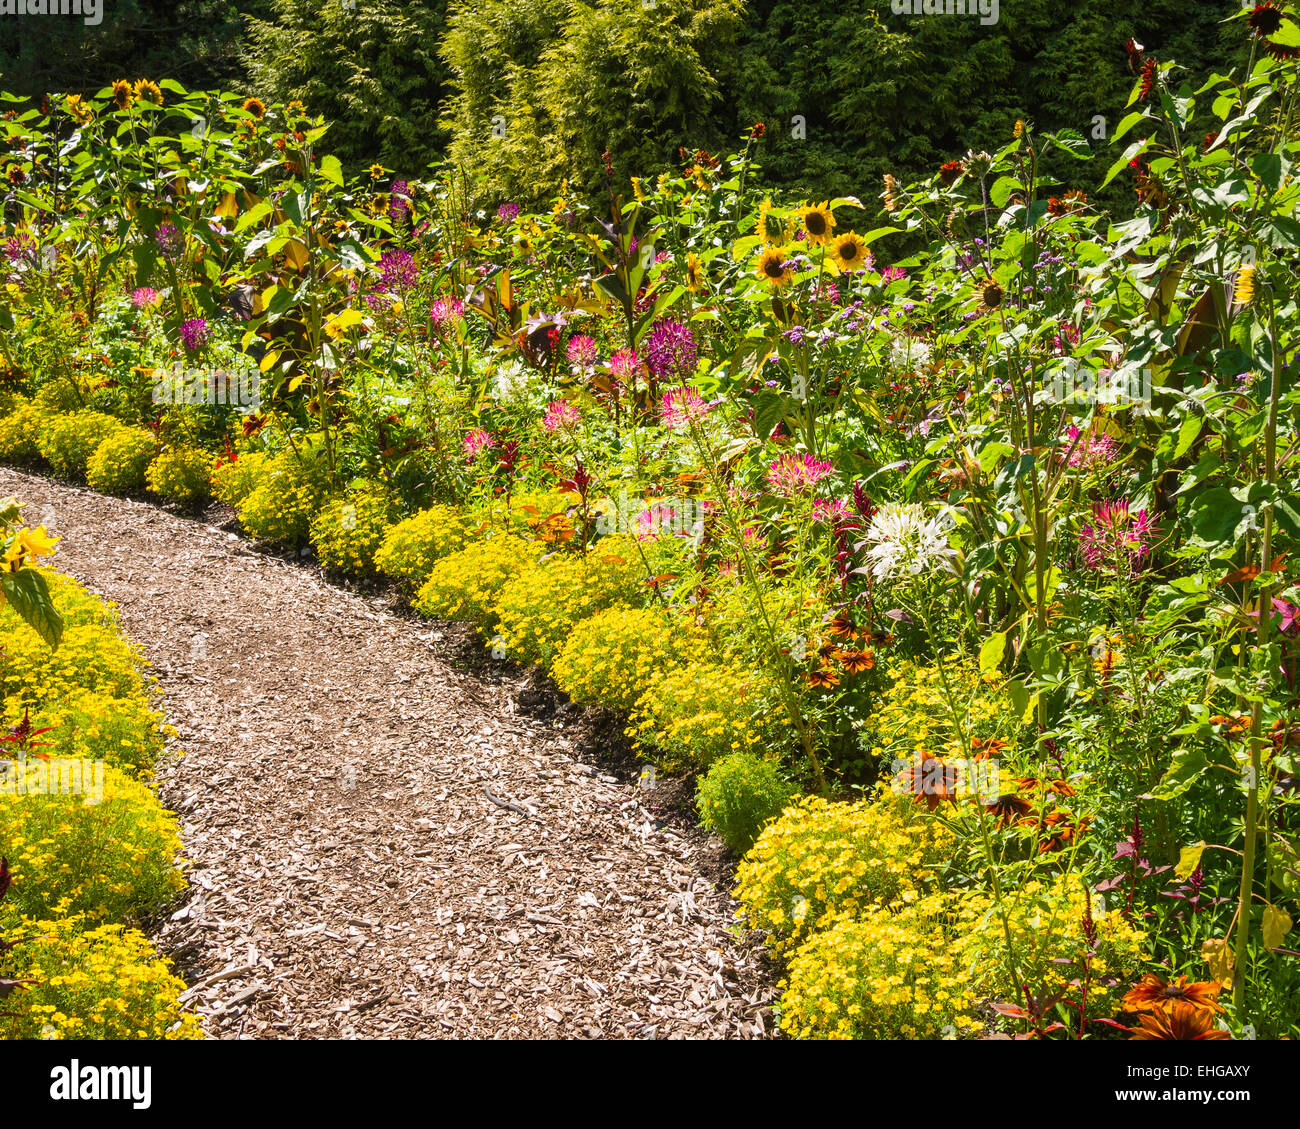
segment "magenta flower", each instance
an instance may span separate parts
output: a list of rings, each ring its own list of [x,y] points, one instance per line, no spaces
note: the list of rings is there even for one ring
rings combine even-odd
[[[767,475],[767,481],[772,490],[779,495],[790,497],[811,489],[834,472],[833,463],[815,460],[810,454],[799,455],[787,454],[779,457],[770,465]]]
[[[906,272],[901,268],[894,266],[890,266],[883,271],[881,277],[882,285],[888,285],[895,281],[906,277]]]
[[[642,360],[633,349],[619,349],[610,357],[609,366],[611,374],[624,383],[630,383],[641,369]]]
[[[812,516],[814,521],[834,525],[849,519],[850,513],[846,503],[839,499],[826,500],[818,499],[813,504]]]
[[[464,445],[467,455],[467,462],[472,462],[484,451],[492,448],[496,444],[488,432],[480,428],[474,428],[465,436]]]
[[[548,432],[553,433],[561,429],[570,429],[574,427],[580,422],[581,416],[579,410],[573,405],[563,400],[557,400],[550,403],[543,421],[543,427]]]
[[[589,368],[594,365],[598,357],[598,350],[595,342],[591,337],[583,335],[575,335],[568,340],[566,355],[570,362],[583,368]]]
[[[382,255],[377,265],[381,273],[381,284],[387,289],[400,291],[408,288],[415,283],[418,273],[418,268],[411,254],[403,250],[393,250]]]
[[[464,302],[458,298],[439,298],[432,303],[430,309],[430,322],[435,332],[439,332],[463,318],[464,314]]]
[[[203,318],[195,318],[185,321],[180,327],[180,334],[183,346],[188,352],[194,352],[205,346],[212,336],[212,330]]]
[[[498,219],[507,224],[513,222],[519,214],[520,210],[519,206],[513,202],[505,202],[498,207],[497,214]]]
[[[1136,571],[1149,556],[1155,529],[1145,509],[1132,513],[1127,500],[1094,504],[1092,521],[1082,527],[1079,538],[1080,550],[1087,567],[1094,570],[1122,567],[1131,573]]]
[[[664,394],[661,405],[661,417],[665,425],[672,428],[682,427],[707,416],[711,408],[693,388],[683,387],[670,390]]]
[[[392,184],[390,190],[390,203],[388,209],[388,214],[393,223],[398,223],[407,217],[411,211],[411,205],[409,197],[410,191],[409,182],[402,180],[395,180]]]
[[[1081,431],[1072,425],[1067,432],[1068,440],[1074,447],[1067,460],[1069,466],[1087,471],[1105,470],[1113,466],[1120,454],[1119,444],[1110,435],[1090,433],[1081,437]]]
[[[698,361],[698,347],[690,328],[673,318],[660,318],[652,327],[646,347],[646,361],[651,372],[658,379],[684,381],[694,374]]]
[[[134,307],[138,310],[142,310],[156,307],[161,304],[161,297],[157,290],[147,287],[141,287],[133,291],[131,300]]]

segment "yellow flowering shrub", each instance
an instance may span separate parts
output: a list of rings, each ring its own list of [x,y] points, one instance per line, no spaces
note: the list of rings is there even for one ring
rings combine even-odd
[[[939,667],[903,661],[893,666],[894,684],[883,695],[881,705],[869,722],[877,756],[909,758],[919,747],[938,755],[970,756],[971,750],[961,748]],[[973,738],[1012,737],[1018,720],[1000,676],[982,675],[974,665],[949,659],[946,669],[966,735]]]
[[[324,502],[327,492],[327,474],[325,464],[318,452],[303,450],[301,460],[290,448],[278,453],[262,464],[254,487],[236,507],[240,521],[251,536],[258,540],[291,545],[301,544],[309,535],[311,518]]]
[[[77,387],[67,380],[56,379],[47,381],[38,388],[33,397],[33,403],[39,408],[51,413],[70,413],[79,410],[83,403]]]
[[[378,483],[369,483],[343,496],[326,502],[312,518],[310,524],[310,536],[318,558],[324,568],[331,572],[369,577],[375,570],[375,553],[383,542],[393,514],[393,505],[385,490]]]
[[[708,638],[684,617],[662,609],[615,606],[576,623],[555,660],[551,672],[556,683],[574,702],[600,704],[629,713],[653,680],[669,669],[679,668],[691,659],[702,660],[708,652]]]
[[[0,462],[18,465],[28,465],[37,462],[41,456],[38,438],[48,415],[45,410],[32,404],[20,403],[0,418]]]
[[[122,770],[136,779],[148,779],[164,746],[164,717],[141,696],[120,697],[91,690],[70,692],[30,708],[29,719],[33,727],[52,730],[40,738],[57,748],[59,756],[103,761]],[[24,714],[24,705],[17,698],[6,701],[2,724],[11,728],[20,722]]]
[[[604,537],[586,554],[556,554],[542,561],[537,567],[509,581],[500,591],[496,607],[501,642],[507,654],[521,663],[548,665],[557,655],[576,624],[613,605],[631,604],[642,599],[644,572],[634,548],[630,548],[625,537]]]
[[[4,1009],[10,1017],[0,1020],[0,1035],[15,1039],[83,1039],[98,1040],[153,1039],[184,1040],[204,1038],[196,1016],[182,1012],[177,999],[186,986],[171,971],[168,962],[159,956],[143,933],[116,923],[89,927],[80,919],[36,920],[5,915],[6,934],[37,938],[18,945],[0,960],[0,970],[13,978],[35,981],[7,998]]]
[[[146,469],[158,450],[158,443],[154,435],[144,428],[123,426],[102,441],[88,460],[86,470],[88,483],[94,490],[121,496],[137,492],[144,488]]]
[[[1082,961],[1088,950],[1083,928],[1084,913],[1090,899],[1098,946],[1092,956],[1088,1015],[1110,1015],[1143,961],[1146,935],[1115,909],[1105,913],[1096,893],[1087,898],[1081,877],[1055,875],[1048,879],[1035,879],[1003,895],[1021,983],[1027,983],[1036,995],[1054,991],[1082,975]],[[991,998],[1009,1002],[1018,1001],[1018,986],[1012,982],[1006,957],[1006,942],[1000,917],[992,914],[959,942],[974,983]],[[1105,983],[1115,978],[1117,988]]]
[[[748,751],[741,751],[719,758],[697,784],[697,803],[704,825],[717,833],[736,855],[742,854],[752,846],[764,825],[781,814],[795,796],[795,789],[783,776],[776,761]]]
[[[167,499],[188,505],[200,502],[210,496],[210,477],[214,461],[212,456],[201,450],[193,448],[174,448],[160,452],[147,469],[146,477],[149,490]]]
[[[224,504],[239,507],[252,492],[272,455],[262,451],[238,452],[235,459],[223,463],[211,471],[211,487],[213,495]]]
[[[507,503],[505,496],[497,496],[476,508],[473,515],[480,521],[506,532],[529,538],[538,538],[549,520],[563,514],[575,503],[576,495],[551,491],[520,491],[513,494]]]
[[[442,505],[434,505],[391,526],[375,556],[375,563],[380,571],[392,577],[404,578],[418,585],[427,579],[435,562],[466,547],[477,538],[481,523],[457,507]]]
[[[66,624],[60,647],[54,651],[6,606],[0,613],[0,640],[5,648],[4,661],[0,665],[0,684],[7,698],[37,708],[74,691],[93,690],[117,699],[142,694],[141,677],[137,668],[138,653],[126,639],[98,624]]]
[[[173,860],[181,847],[175,816],[164,809],[149,787],[113,767],[82,765],[80,780],[81,794],[52,794],[56,773],[44,762],[30,758],[24,771],[16,765],[0,788],[0,840],[9,859],[14,884],[8,898],[20,912],[35,916],[83,914],[98,921],[139,919],[159,908],[185,885]],[[56,746],[47,750],[54,758],[64,755]],[[102,801],[95,795],[102,785]]]
[[[535,543],[511,536],[496,536],[449,555],[436,562],[413,603],[413,608],[420,614],[472,623],[482,631],[488,631],[496,621],[495,606],[498,594],[508,581],[534,568],[542,549]]]
[[[735,751],[757,747],[768,748],[786,741],[789,721],[781,705],[776,684],[766,673],[751,669],[722,655],[672,668],[653,679],[631,712],[627,734],[641,746],[654,746],[668,763],[707,765],[719,757]]]
[[[37,441],[40,453],[57,473],[67,476],[78,476],[85,472],[88,460],[102,442],[125,425],[115,418],[93,410],[83,410],[65,414],[52,414],[45,417],[38,432]]]
[[[955,942],[985,910],[983,899],[942,892],[921,896],[909,890],[904,901],[892,907],[870,906],[860,914],[845,912],[831,917],[798,948],[790,958],[779,1007],[781,1029],[798,1038],[847,1039],[910,1039],[959,1038],[980,1028],[979,999],[967,981],[959,947]]]
[[[870,905],[894,905],[905,895],[931,891],[954,846],[954,836],[914,804],[886,793],[859,802],[836,802],[806,795],[765,828],[738,868],[736,894],[750,927],[767,931],[773,948],[781,952],[817,928],[825,915],[862,913]]]

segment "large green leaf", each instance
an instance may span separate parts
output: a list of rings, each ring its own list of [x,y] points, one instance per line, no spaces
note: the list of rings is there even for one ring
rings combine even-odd
[[[16,572],[0,572],[0,590],[11,605],[51,648],[57,649],[61,641],[64,625],[63,618],[54,605],[44,578],[37,570],[24,568]]]

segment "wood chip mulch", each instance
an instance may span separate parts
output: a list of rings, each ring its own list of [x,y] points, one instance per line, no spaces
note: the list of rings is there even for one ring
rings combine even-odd
[[[756,1038],[772,1034],[772,977],[760,951],[734,924],[734,905],[707,875],[717,846],[696,830],[660,823],[634,780],[620,780],[580,750],[557,722],[520,715],[500,686],[455,669],[438,655],[432,627],[391,613],[382,599],[341,591],[312,570],[257,552],[235,534],[151,506],[0,468],[0,491],[28,504],[23,519],[63,537],[53,564],[119,605],[122,627],[144,650],[180,739],[157,778],[163,801],[180,815],[190,890],[155,935],[187,980],[186,1003],[218,1038]]]

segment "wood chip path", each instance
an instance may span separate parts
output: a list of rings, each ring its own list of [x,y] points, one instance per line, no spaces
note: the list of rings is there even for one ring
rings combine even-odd
[[[218,1038],[754,1038],[771,1033],[771,978],[753,944],[736,939],[733,904],[702,872],[703,839],[683,829],[657,828],[636,787],[580,760],[561,726],[516,715],[504,690],[457,671],[434,653],[433,628],[385,611],[384,602],[332,588],[314,571],[257,552],[232,533],[152,507],[0,468],[0,491],[28,504],[23,519],[63,537],[54,564],[119,605],[122,627],[144,650],[180,739],[158,773],[161,797],[180,817],[191,890],[156,937],[188,979],[187,1003]],[[498,798],[534,812],[535,820],[491,802],[484,785]]]

